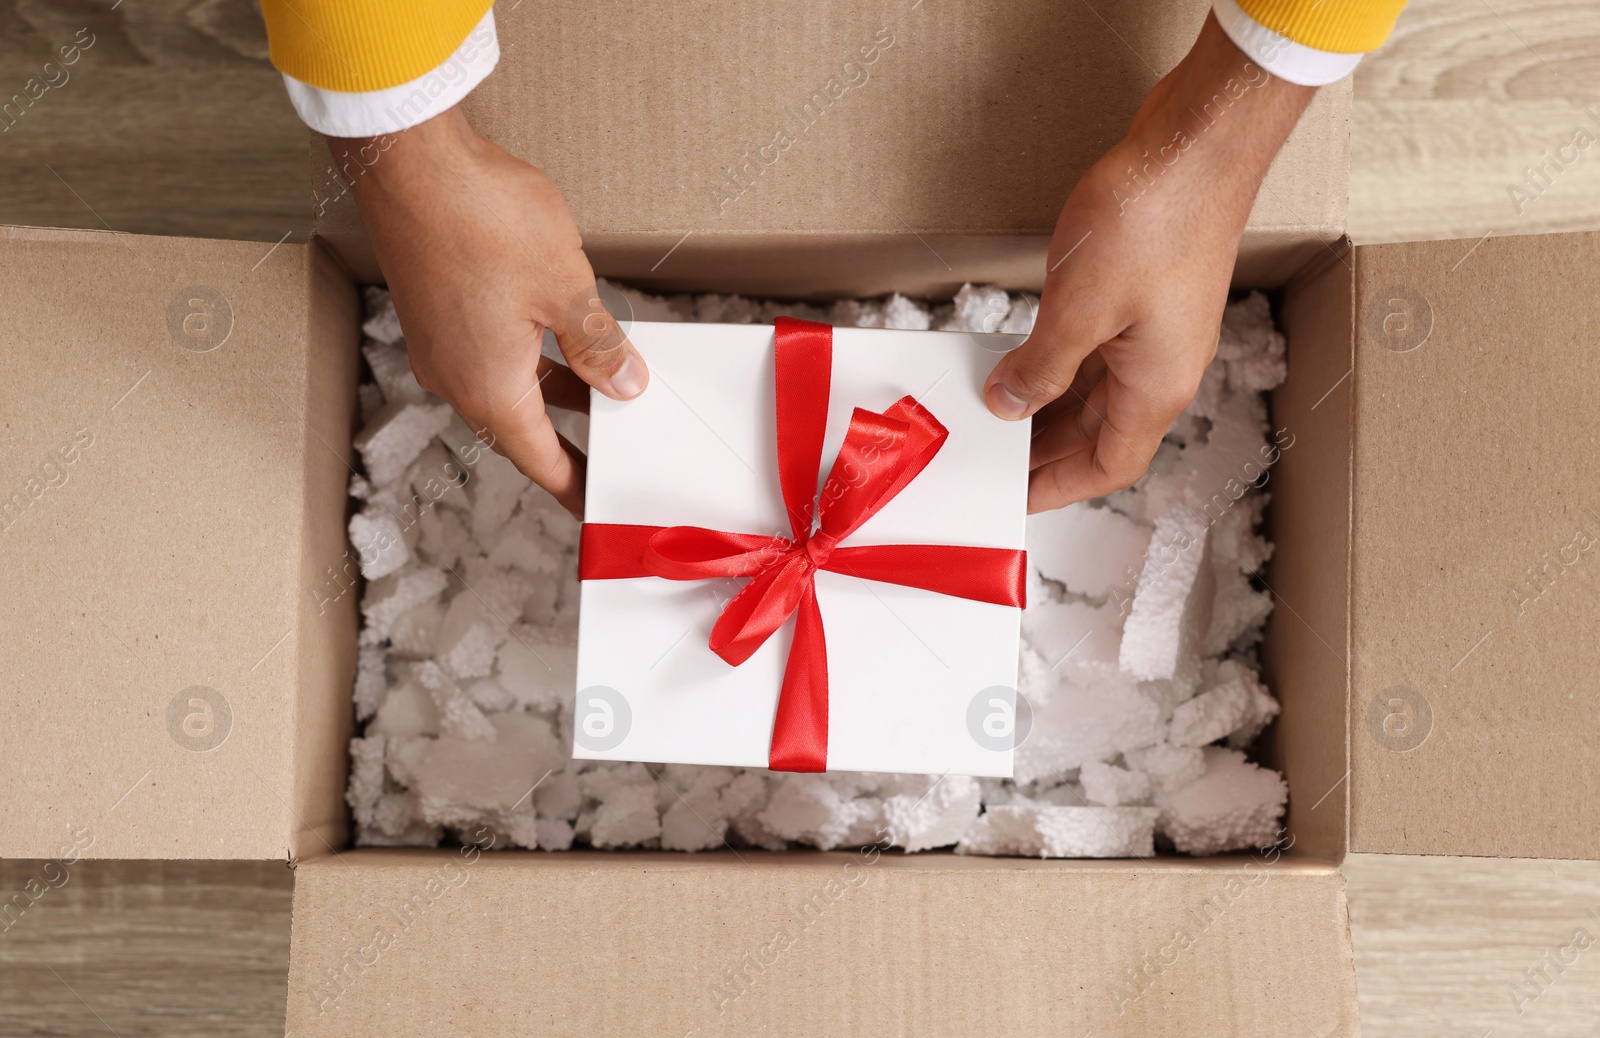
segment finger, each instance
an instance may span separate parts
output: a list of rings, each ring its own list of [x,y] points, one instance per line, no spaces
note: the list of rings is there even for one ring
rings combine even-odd
[[[1130,487],[1143,476],[1175,417],[1181,412],[1185,402],[1135,392],[1118,382],[1113,371],[1104,379],[1105,403],[1091,449],[1079,449],[1038,467],[1030,474],[1028,502],[1029,513],[1052,509]]]
[[[1079,366],[1072,385],[1067,395],[1079,402],[1085,401],[1094,388],[1102,382],[1107,371],[1107,365],[1103,350],[1096,349],[1083,359]]]
[[[1103,380],[1106,370],[1103,348],[1097,348],[1082,361],[1068,391],[1051,403],[1042,408],[1034,414],[1035,437],[1042,433],[1046,427],[1060,417],[1078,411],[1098,384]]]
[[[1087,398],[1077,401],[1078,406],[1062,413],[1042,425],[1030,444],[1030,471],[1093,447],[1103,427],[1106,406],[1107,384],[1103,381],[1094,387]]]
[[[570,411],[588,413],[590,400],[589,386],[568,368],[546,357],[541,356],[538,363],[538,388],[546,405]]]
[[[563,313],[553,317],[550,328],[555,333],[560,350],[575,374],[584,382],[613,399],[624,400],[638,396],[648,385],[648,370],[643,359],[628,339],[621,326],[605,306],[591,277]]]
[[[525,406],[541,407],[545,405],[587,414],[589,407],[589,387],[566,367],[548,358],[540,356],[537,361],[535,378],[509,407],[509,411],[516,411]]]
[[[493,437],[492,448],[513,462],[524,475],[546,490],[564,507],[575,516],[581,518],[584,500],[584,482],[585,468],[583,455],[559,436],[550,420],[536,388],[526,401],[473,426],[488,429]]]
[[[1081,364],[1104,338],[1096,338],[1092,322],[1072,313],[1067,291],[1052,291],[1048,285],[1041,301],[1035,325],[1027,340],[1004,356],[992,371],[985,384],[984,398],[992,413],[1006,420],[1019,420],[1031,416],[1064,394],[1073,384]]]

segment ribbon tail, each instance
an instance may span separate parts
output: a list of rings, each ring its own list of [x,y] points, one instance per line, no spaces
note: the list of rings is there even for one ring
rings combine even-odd
[[[985,547],[911,544],[897,545],[843,546],[835,549],[823,568],[831,572],[930,591],[935,593],[1020,609],[1026,606],[1027,567],[1024,550]]]
[[[828,670],[824,630],[814,586],[808,586],[797,610],[794,636],[778,701],[768,767],[774,771],[823,773],[827,766],[828,724]]]
[[[827,420],[832,368],[832,326],[780,316],[775,322],[774,338],[776,401],[776,439],[780,487],[795,538],[802,542],[811,531]]]
[[[581,580],[638,578],[655,575],[644,562],[651,538],[666,529],[658,526],[586,523],[580,528],[579,575]]]

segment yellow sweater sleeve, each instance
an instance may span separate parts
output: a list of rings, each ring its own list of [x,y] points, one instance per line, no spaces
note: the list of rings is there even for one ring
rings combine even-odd
[[[1377,49],[1388,37],[1400,12],[1405,5],[1405,0],[1237,0],[1240,8],[1260,25],[1300,45],[1322,51],[1347,54],[1366,53]]]
[[[279,71],[310,86],[331,91],[362,92],[386,89],[418,78],[444,63],[491,8],[493,0],[261,0],[272,62]]]

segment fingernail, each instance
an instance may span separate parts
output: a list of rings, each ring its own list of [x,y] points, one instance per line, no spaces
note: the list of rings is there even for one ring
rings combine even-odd
[[[1002,418],[1009,420],[1019,420],[1026,416],[1029,408],[1028,402],[1017,396],[1002,383],[997,381],[990,386],[986,392],[986,400],[992,412]]]
[[[609,384],[614,394],[621,399],[632,399],[643,392],[648,381],[647,370],[641,358],[630,347],[621,366],[615,374],[610,377]]]

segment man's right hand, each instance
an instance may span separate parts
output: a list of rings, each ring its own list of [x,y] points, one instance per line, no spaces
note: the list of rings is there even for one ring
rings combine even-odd
[[[402,325],[413,371],[422,387],[446,399],[479,436],[581,519],[584,489],[584,456],[557,434],[545,406],[587,411],[588,385],[619,401],[638,396],[649,381],[646,364],[601,303],[574,219],[555,185],[538,169],[511,156],[475,133],[457,107],[442,114],[385,140],[332,140],[334,151],[367,149],[352,189]],[[549,328],[570,368],[540,357],[543,334]]]
[[[1045,285],[1035,326],[1028,339],[999,362],[987,380],[985,396],[993,414],[1011,420],[1033,419],[1028,510],[1040,512],[1131,486],[1143,476],[1172,423],[1190,403],[1214,355],[1238,245],[1263,175],[1315,91],[1268,75],[1234,44],[1211,15],[1186,59],[1153,89],[1125,138],[1086,172],[1065,203],[1050,247]]]

